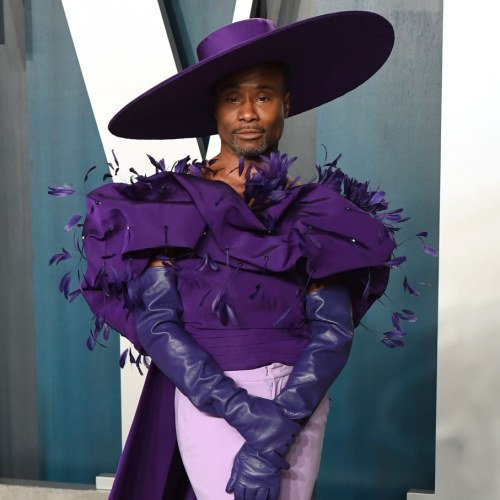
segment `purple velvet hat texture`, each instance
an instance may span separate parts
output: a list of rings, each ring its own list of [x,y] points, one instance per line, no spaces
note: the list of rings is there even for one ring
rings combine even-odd
[[[340,97],[361,85],[375,74],[389,58],[394,42],[394,32],[391,24],[379,14],[362,11],[351,11],[322,15],[277,28],[270,20],[255,18],[230,24],[210,34],[197,47],[199,62],[162,82],[135,99],[115,115],[109,125],[109,130],[116,136],[134,139],[172,139],[207,136],[218,133],[213,111],[212,86],[228,74],[261,64],[275,62],[286,64],[289,68],[289,89],[292,96],[289,116],[294,116]]]

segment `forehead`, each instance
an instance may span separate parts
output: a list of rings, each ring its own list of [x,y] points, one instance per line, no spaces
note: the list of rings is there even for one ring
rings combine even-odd
[[[246,86],[259,87],[264,85],[278,90],[284,82],[285,77],[283,67],[276,63],[266,63],[241,70],[230,74],[218,81],[215,86],[215,92],[219,93],[228,88],[236,88]]]

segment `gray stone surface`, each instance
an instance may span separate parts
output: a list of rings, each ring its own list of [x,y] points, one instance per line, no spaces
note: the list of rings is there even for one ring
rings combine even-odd
[[[103,492],[92,490],[62,489],[39,487],[33,487],[10,485],[0,485],[0,500],[103,500],[109,498],[109,492]]]

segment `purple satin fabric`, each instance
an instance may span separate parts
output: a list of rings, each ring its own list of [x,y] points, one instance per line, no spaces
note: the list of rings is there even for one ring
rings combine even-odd
[[[89,194],[83,234],[87,265],[83,287],[84,295],[94,313],[104,316],[106,322],[132,342],[137,349],[142,350],[131,317],[125,315],[123,293],[114,286],[114,275],[124,282],[139,276],[147,265],[154,249],[170,246],[179,248],[191,258],[179,263],[181,279],[201,280],[202,273],[197,268],[197,259],[206,254],[219,266],[220,273],[214,272],[210,280],[224,293],[223,278],[242,266],[235,276],[243,272],[260,274],[264,294],[268,287],[279,287],[273,280],[272,275],[289,276],[282,281],[283,291],[287,290],[291,273],[297,273],[298,284],[308,276],[319,278],[342,272],[351,294],[355,327],[373,303],[384,292],[389,276],[389,269],[381,264],[389,259],[395,244],[392,236],[381,222],[358,208],[330,188],[315,184],[293,187],[282,201],[259,213],[253,212],[230,186],[220,181],[210,181],[188,175],[166,172],[150,177],[145,185],[106,184]],[[207,300],[200,306],[200,294],[209,290],[200,286],[198,292],[184,295],[183,304],[187,311],[200,309],[201,315],[212,310],[213,300]],[[241,322],[256,320],[252,305],[244,298],[233,303],[235,316]],[[286,312],[290,299],[286,297],[277,309],[261,316],[267,328],[272,328],[277,319]],[[274,229],[268,230],[264,220],[271,215],[275,222]],[[102,290],[103,278],[109,283],[108,297]]]
[[[119,465],[109,500],[197,500],[186,473],[178,450],[175,427],[175,409],[174,404],[175,386],[153,363],[149,370],[130,432]]]
[[[275,26],[273,22],[266,19],[256,18],[232,24],[215,31],[206,37],[197,47],[197,54],[200,62],[204,60],[239,44],[253,39],[275,30]]]
[[[134,185],[107,184],[89,194],[83,231],[87,268],[82,286],[84,296],[93,312],[126,337],[142,352],[133,321],[133,311],[125,307],[134,297],[134,284],[147,265],[154,249],[172,245],[187,255],[175,264],[184,311],[182,319],[186,330],[216,359],[224,370],[254,369],[277,361],[292,366],[307,342],[307,326],[304,315],[303,300],[308,277],[318,278],[341,272],[350,291],[356,325],[375,300],[382,295],[387,285],[390,270],[381,263],[388,261],[395,244],[393,238],[380,221],[362,211],[327,186],[313,184],[293,187],[282,201],[260,212],[253,212],[235,191],[223,182],[207,180],[188,175],[164,172]],[[110,500],[195,500],[178,452],[174,424],[174,385],[153,365],[148,374],[146,383],[120,464]],[[225,302],[234,313],[234,317],[215,315],[214,304],[225,292]],[[264,220],[274,219],[274,228],[268,229]]]

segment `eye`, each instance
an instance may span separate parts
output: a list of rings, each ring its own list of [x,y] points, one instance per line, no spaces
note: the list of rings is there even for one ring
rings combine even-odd
[[[227,101],[231,103],[236,103],[238,100],[238,98],[234,97],[229,97],[228,96]]]
[[[265,96],[261,95],[263,96],[258,96],[257,100],[260,102],[264,102],[270,99],[268,98],[270,97]]]

